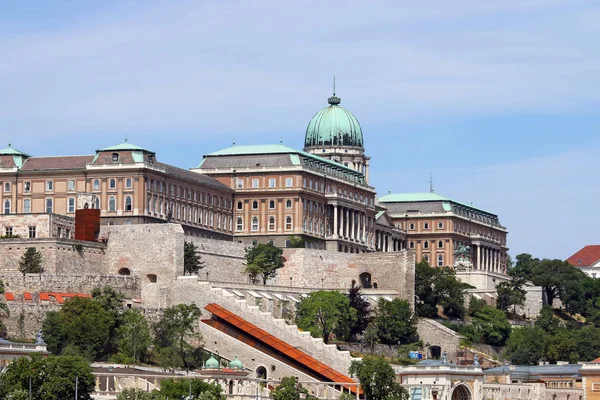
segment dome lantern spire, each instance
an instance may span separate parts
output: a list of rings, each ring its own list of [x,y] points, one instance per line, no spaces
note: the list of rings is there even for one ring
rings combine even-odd
[[[333,96],[329,98],[328,99],[328,103],[333,106],[336,106],[340,104],[341,103],[341,99],[340,98],[336,96],[335,77],[334,75],[333,80]]]

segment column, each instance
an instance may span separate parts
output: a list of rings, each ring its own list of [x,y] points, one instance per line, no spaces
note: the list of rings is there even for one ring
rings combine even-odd
[[[338,209],[337,204],[334,204],[333,207],[333,215],[334,219],[333,226],[333,233],[332,231],[333,238],[337,239],[339,237],[338,232]]]
[[[345,223],[344,230],[345,228],[345,233],[344,237],[347,238],[349,238],[349,228],[350,224],[349,217],[350,216],[349,209],[347,208],[345,208]]]
[[[354,210],[349,210],[350,218],[350,231],[349,238],[350,240],[354,240],[354,236],[355,220],[355,214]]]
[[[477,245],[477,256],[476,269],[481,269],[481,249],[479,245]]]

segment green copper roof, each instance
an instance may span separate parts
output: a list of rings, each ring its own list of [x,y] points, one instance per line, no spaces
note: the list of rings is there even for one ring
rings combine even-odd
[[[432,192],[424,192],[420,193],[404,193],[388,194],[378,199],[379,203],[403,203],[418,202],[439,201],[452,203],[478,211],[487,214],[496,215],[487,211],[477,208],[472,205],[467,204],[453,200]],[[449,211],[452,209],[448,203],[442,203],[444,210]]]
[[[206,155],[203,157],[224,156],[262,155],[277,154],[290,154],[291,160],[294,165],[300,165],[299,155],[300,155],[313,160],[327,164],[339,169],[357,176],[363,177],[363,174],[339,163],[313,154],[298,150],[282,144],[265,144],[263,145],[250,145],[234,146],[227,148]],[[202,166],[203,161],[199,164],[198,169]]]
[[[362,130],[358,121],[353,114],[339,105],[342,100],[334,95],[328,99],[330,105],[316,113],[310,122],[307,128],[305,138],[305,147],[322,146],[346,146],[363,147],[363,137]]]
[[[9,146],[6,148],[0,150],[0,155],[5,155],[22,156],[29,157],[31,156],[14,148],[13,148],[10,143]]]
[[[422,193],[404,193],[390,194],[383,196],[379,198],[379,202],[409,202],[432,201],[449,201],[450,199],[444,197],[438,194],[430,192],[424,192]]]
[[[126,141],[120,144],[100,149],[96,150],[96,152],[115,151],[141,151],[153,154],[155,154],[154,152],[140,147],[130,143],[126,140]]]
[[[237,356],[234,356],[234,360],[231,361],[229,365],[230,368],[233,369],[243,370],[243,365],[241,361],[239,360]]]
[[[212,356],[205,362],[204,367],[205,368],[214,369],[218,369],[219,367],[219,361],[217,360]]]

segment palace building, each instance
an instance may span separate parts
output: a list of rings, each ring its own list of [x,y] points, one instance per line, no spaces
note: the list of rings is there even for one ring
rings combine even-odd
[[[505,268],[507,230],[500,223],[497,215],[431,193],[417,194],[389,194],[378,199],[375,188],[369,185],[369,157],[365,153],[363,132],[357,118],[341,105],[341,99],[334,94],[328,100],[328,105],[315,114],[306,127],[303,151],[281,144],[234,146],[206,154],[196,168],[187,170],[159,162],[156,153],[128,142],[100,149],[91,155],[35,157],[10,146],[0,151],[0,213],[14,217],[0,219],[0,234],[45,232],[71,236],[72,229],[66,226],[35,229],[33,221],[48,221],[41,217],[22,219],[20,226],[14,216],[30,214],[51,214],[73,217],[77,208],[100,208],[101,224],[136,224],[171,222],[182,224],[185,234],[246,243],[269,242],[285,248],[302,239],[306,247],[352,253],[377,251],[392,252],[405,249],[414,250],[418,259],[424,258],[436,266],[454,265],[456,248],[470,245],[473,268],[503,273]]]

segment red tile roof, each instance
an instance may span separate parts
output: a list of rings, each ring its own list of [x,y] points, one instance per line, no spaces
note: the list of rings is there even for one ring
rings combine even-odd
[[[567,259],[568,263],[574,266],[585,267],[590,266],[594,264],[600,260],[600,245],[589,245],[584,247],[580,250]]]
[[[87,155],[85,156],[66,156],[44,157],[32,157],[27,159],[22,168],[23,171],[32,170],[42,170],[57,169],[61,170],[72,169],[84,169],[86,165],[92,162],[94,157],[93,155]]]
[[[319,374],[332,382],[340,383],[344,382],[351,383],[356,383],[354,380],[340,373],[296,348],[252,324],[215,303],[211,303],[204,308],[214,315],[249,335],[259,342],[282,353],[286,356],[301,364],[306,368]],[[355,387],[350,387],[351,391],[355,392]]]

